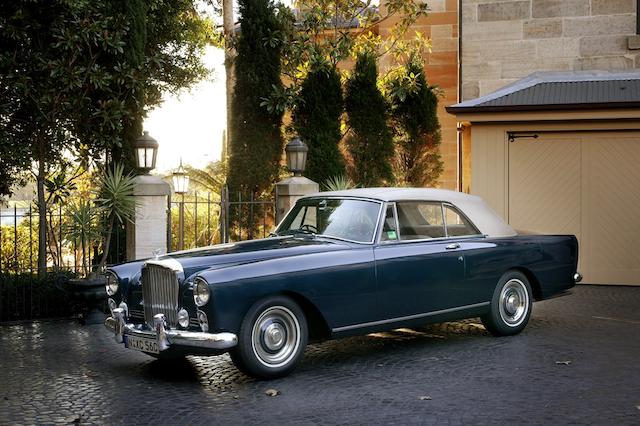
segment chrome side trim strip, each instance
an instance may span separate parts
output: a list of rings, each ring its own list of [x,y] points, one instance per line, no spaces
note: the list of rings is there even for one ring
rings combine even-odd
[[[486,306],[490,304],[490,302],[483,302],[474,304],[451,308],[406,316],[393,318],[382,320],[333,328],[331,332],[340,332],[354,329],[380,325],[397,322],[405,321],[443,314],[468,309],[476,308]]]

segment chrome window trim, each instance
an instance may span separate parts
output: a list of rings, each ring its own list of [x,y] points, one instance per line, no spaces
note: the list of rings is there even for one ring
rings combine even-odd
[[[461,306],[440,310],[406,316],[398,317],[375,321],[349,325],[331,329],[333,333],[368,327],[416,319],[448,313],[454,312],[467,309],[471,309],[490,305],[490,301]]]
[[[295,206],[301,201],[307,200],[324,199],[351,200],[371,202],[379,205],[379,209],[377,217],[377,222],[374,226],[374,230],[372,238],[370,242],[352,240],[344,238],[320,234],[313,234],[317,237],[321,237],[358,244],[367,245],[371,245],[375,244],[379,236],[378,229],[380,225],[382,213],[382,209],[385,204],[383,201],[371,198],[361,197],[328,196],[313,196],[300,198],[292,208],[282,220],[276,229],[275,234],[279,231],[280,226],[283,224],[286,217]]]
[[[447,238],[449,237],[448,232],[445,214],[444,203],[442,202],[440,202],[441,212],[443,223],[445,238]]]
[[[478,227],[475,224],[463,211],[453,204],[449,202],[443,201],[443,206],[447,206],[449,207],[469,222],[473,228],[479,234],[472,234],[475,235],[485,235],[480,232]],[[446,216],[444,216],[445,218],[445,227],[446,225]]]
[[[393,240],[381,241],[381,228],[380,231],[380,238],[378,238],[378,246],[385,246],[395,244],[422,243],[431,241],[436,242],[448,240],[468,239],[477,238],[487,238],[489,235],[480,233],[477,226],[458,208],[450,202],[434,200],[396,200],[386,202],[385,205],[393,204],[396,224],[398,236],[398,240]],[[421,202],[440,203],[442,207],[443,221],[445,228],[445,237],[428,238],[408,240],[402,240],[401,236],[397,211],[397,204],[402,202]],[[457,236],[448,236],[448,231],[446,225],[446,219],[444,213],[444,207],[445,205],[450,207],[468,221],[478,233],[469,235]],[[385,221],[383,217],[382,222]],[[386,212],[386,207],[384,211]]]

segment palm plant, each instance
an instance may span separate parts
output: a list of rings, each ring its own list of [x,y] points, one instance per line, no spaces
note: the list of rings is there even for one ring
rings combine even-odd
[[[88,272],[87,258],[88,250],[94,242],[99,240],[101,235],[98,220],[98,212],[96,208],[91,205],[91,202],[85,199],[80,199],[79,201],[70,203],[67,207],[67,211],[69,215],[70,222],[65,233],[67,240],[74,242],[78,241],[80,242],[82,257],[82,269],[85,276]]]
[[[344,175],[336,175],[324,181],[323,186],[324,191],[337,191],[351,189],[357,187],[351,179]]]
[[[99,266],[101,270],[105,268],[109,252],[112,233],[116,223],[121,224],[128,222],[133,223],[136,210],[136,200],[134,196],[134,187],[135,183],[133,175],[124,173],[124,166],[121,164],[115,164],[111,169],[107,169],[100,179],[95,202],[96,207],[106,216],[106,228],[104,234],[103,253]]]
[[[221,189],[225,184],[227,172],[227,167],[225,161],[218,161],[207,164],[203,169],[199,169],[186,165],[185,169],[189,176],[190,182],[206,191],[219,194]]]

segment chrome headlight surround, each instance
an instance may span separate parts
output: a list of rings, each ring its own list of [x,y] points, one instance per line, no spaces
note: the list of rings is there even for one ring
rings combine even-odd
[[[119,282],[118,278],[113,272],[109,271],[107,271],[105,275],[106,275],[107,280],[105,288],[106,288],[106,292],[108,296],[112,296],[116,294],[119,288]]]
[[[203,306],[209,302],[210,296],[210,289],[208,283],[204,279],[200,277],[196,277],[194,281],[193,290],[193,295],[195,304],[199,307]]]

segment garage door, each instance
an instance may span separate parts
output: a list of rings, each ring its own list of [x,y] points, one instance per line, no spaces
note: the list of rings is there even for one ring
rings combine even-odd
[[[518,139],[508,145],[509,168],[508,173],[508,219],[513,228],[542,233],[574,233],[580,241],[580,253],[579,270],[584,274],[584,283],[610,284],[629,284],[640,285],[640,163],[640,132],[619,132],[613,133],[594,132],[570,134],[543,134],[537,139]]]

